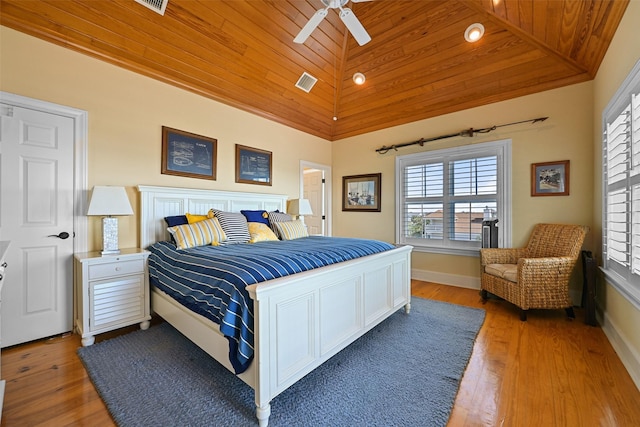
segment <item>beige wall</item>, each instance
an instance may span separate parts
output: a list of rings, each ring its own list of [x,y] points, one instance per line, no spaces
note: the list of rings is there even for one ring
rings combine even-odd
[[[602,183],[602,113],[617,90],[640,57],[640,38],[637,33],[638,23],[640,16],[640,0],[632,0],[628,7],[594,81],[594,104],[592,121],[594,129],[594,137],[592,147],[594,154],[594,201],[592,209],[594,213],[594,235],[596,239],[595,251],[601,265],[602,229],[602,209],[601,205]],[[640,310],[601,277],[598,289],[598,304],[605,321],[604,328],[611,340],[619,340],[619,344],[613,343],[616,350],[629,370],[633,375],[636,382],[640,386],[640,319]]]
[[[139,184],[284,194],[294,198],[299,194],[300,161],[305,160],[325,164],[331,163],[331,144],[327,141],[292,129],[111,65],[6,28],[0,26],[0,48],[2,55],[0,78],[0,90],[88,111],[89,124],[88,169],[89,189],[96,185],[125,185],[137,214],[137,192],[134,187]],[[164,175],[160,174],[161,160],[161,129],[163,125],[218,139],[217,180],[213,181]],[[235,143],[272,151],[273,155],[273,187],[235,183]],[[137,216],[120,218],[120,247],[133,247],[138,245],[138,221]],[[99,219],[90,218],[89,249],[99,249],[101,244]]]
[[[370,236],[391,242],[395,241],[395,156],[411,153],[510,138],[512,142],[512,172],[513,246],[524,246],[534,223],[553,222],[593,225],[593,130],[591,125],[592,113],[593,84],[589,82],[459,112],[336,142],[333,149],[334,206],[341,206],[341,176],[382,171],[382,212],[375,213],[334,212],[334,233],[338,235]],[[530,163],[564,160],[570,160],[570,196],[530,197]],[[479,278],[479,261],[478,257],[448,256],[414,252],[412,259],[414,269],[447,275]],[[493,132],[471,138],[459,137],[427,143],[424,147],[416,146],[403,148],[381,155],[375,152],[378,147],[459,132],[469,128],[482,128],[546,116],[550,117],[542,123],[518,125],[500,128]],[[589,236],[585,247],[592,248],[593,244]]]
[[[601,153],[600,131],[601,111],[640,56],[640,39],[634,30],[640,15],[640,0],[632,0],[595,81],[589,82],[413,123],[331,143],[135,74],[103,62],[39,40],[0,26],[0,90],[86,110],[89,114],[89,185],[125,185],[137,212],[137,197],[134,187],[139,184],[245,191],[261,191],[298,196],[300,160],[333,165],[333,231],[335,235],[368,237],[395,242],[394,156],[420,151],[509,138],[513,140],[513,246],[524,245],[533,224],[544,221],[586,224],[592,229],[584,246],[599,254],[601,245]],[[218,139],[218,178],[215,182],[160,175],[161,125],[169,126]],[[382,172],[382,213],[341,212],[341,176]],[[640,353],[640,312],[608,284],[599,295],[600,304],[608,318],[636,358]],[[234,147],[237,143],[273,151],[274,157],[273,187],[234,184]],[[571,195],[566,197],[530,197],[530,163],[566,159],[571,160]],[[427,272],[477,279],[479,268],[477,258],[414,253],[412,267]],[[375,153],[376,148],[460,131],[471,127],[478,128],[540,117],[549,116],[546,122],[506,127],[486,135],[469,138],[455,138],[427,144],[424,148],[412,147],[382,155]],[[138,245],[137,216],[121,220],[121,247]],[[99,221],[91,220],[89,248],[99,248]]]

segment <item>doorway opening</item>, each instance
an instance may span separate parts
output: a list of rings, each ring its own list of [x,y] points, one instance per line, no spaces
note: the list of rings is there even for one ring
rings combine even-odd
[[[313,214],[304,216],[304,221],[307,226],[310,235],[318,235],[331,236],[331,169],[329,166],[305,161],[301,161],[300,170],[300,197],[309,200]]]

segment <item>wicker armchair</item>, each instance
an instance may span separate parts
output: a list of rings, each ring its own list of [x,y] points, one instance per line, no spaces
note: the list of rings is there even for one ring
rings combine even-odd
[[[484,248],[480,250],[482,268],[481,279],[481,295],[484,303],[487,299],[487,291],[520,307],[520,319],[526,321],[527,309],[565,309],[569,317],[575,318],[569,294],[569,279],[579,256],[588,227],[575,225],[547,224],[536,224],[525,248]]]

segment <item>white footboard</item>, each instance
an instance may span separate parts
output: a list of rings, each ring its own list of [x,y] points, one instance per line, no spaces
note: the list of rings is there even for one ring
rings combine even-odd
[[[411,247],[407,246],[390,251],[343,263],[255,285],[249,286],[248,291],[254,300],[255,340],[254,370],[257,413],[261,426],[266,426],[270,410],[270,402],[273,398],[402,307],[408,311],[410,306],[410,259]]]
[[[410,258],[412,247],[406,246],[381,253],[250,286],[247,288],[254,302],[254,359],[248,370],[238,376],[254,389],[258,418],[261,426],[266,426],[270,412],[270,400],[403,306],[408,312],[410,305]],[[152,243],[167,238],[164,216],[182,214],[186,212],[206,212],[212,207],[236,212],[243,209],[285,210],[287,197],[283,195],[232,192],[164,187],[140,186],[141,200],[140,245],[145,248]],[[152,309],[200,347],[233,372],[228,356],[228,342],[220,333],[217,324],[187,309],[154,287],[152,294]]]

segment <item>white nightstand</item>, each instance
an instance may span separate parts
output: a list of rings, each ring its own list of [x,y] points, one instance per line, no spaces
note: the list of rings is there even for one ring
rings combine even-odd
[[[150,312],[149,286],[147,280],[147,251],[136,249],[123,249],[120,254],[103,256],[98,252],[79,253],[75,255],[75,292],[74,315],[76,331],[81,335],[83,347],[94,343],[96,334],[131,325],[140,322],[140,329],[148,329],[151,317]]]

